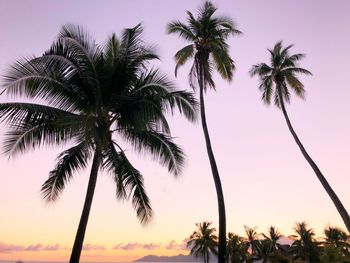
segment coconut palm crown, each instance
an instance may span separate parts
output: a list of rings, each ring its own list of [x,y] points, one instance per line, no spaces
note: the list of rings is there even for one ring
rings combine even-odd
[[[300,98],[304,98],[305,92],[304,86],[297,76],[298,74],[311,75],[311,72],[299,66],[299,61],[306,56],[303,54],[296,54],[290,55],[289,52],[293,45],[290,45],[284,48],[281,42],[277,42],[272,50],[268,50],[271,56],[271,64],[262,63],[254,65],[250,71],[251,76],[259,75],[260,81],[259,89],[262,93],[262,99],[266,104],[270,104],[273,97],[275,105],[282,110],[284,116],[289,130],[303,155],[315,173],[320,182],[333,202],[349,232],[350,232],[350,218],[348,213],[339,198],[331,187],[319,168],[307,152],[293,128],[285,107],[285,102],[290,102],[291,90]]]
[[[145,190],[143,176],[128,160],[122,143],[129,142],[137,152],[144,152],[149,154],[167,168],[174,175],[180,175],[184,161],[184,154],[180,147],[173,142],[165,115],[173,112],[176,108],[190,120],[196,119],[196,101],[189,92],[177,90],[173,83],[157,69],[150,66],[150,60],[159,59],[153,48],[142,41],[142,25],[124,31],[120,40],[113,34],[102,48],[80,27],[73,25],[62,26],[60,34],[49,50],[39,57],[21,59],[12,66],[4,79],[5,94],[25,99],[26,102],[0,103],[0,118],[10,127],[5,138],[4,151],[11,156],[47,145],[64,145],[69,143],[71,147],[62,152],[58,157],[56,165],[41,188],[44,199],[50,202],[58,199],[60,195],[75,173],[85,169],[92,158],[92,165],[85,202],[70,260],[71,263],[79,261],[99,169],[107,171],[111,176],[116,188],[116,198],[130,200],[140,222],[145,225],[152,219],[153,213],[150,202]]]
[[[197,87],[197,83],[205,91],[208,87],[215,88],[215,83],[212,78],[212,73],[214,69],[225,79],[231,81],[233,77],[233,73],[235,69],[234,62],[229,54],[229,47],[226,41],[228,37],[241,34],[234,22],[230,17],[224,16],[214,16],[217,9],[210,1],[206,1],[198,12],[197,18],[189,11],[187,11],[188,19],[188,25],[177,20],[168,24],[167,29],[168,33],[174,33],[185,40],[191,43],[178,51],[175,55],[176,64],[175,73],[177,76],[178,68],[182,66],[188,61],[193,59],[194,61],[189,77],[190,83],[193,88]]]
[[[225,263],[226,243],[226,218],[223,192],[220,178],[214,154],[212,148],[205,115],[204,92],[209,88],[215,89],[215,83],[212,76],[214,69],[226,80],[231,81],[235,67],[234,63],[229,53],[229,47],[226,41],[229,36],[240,34],[240,32],[231,18],[226,16],[216,16],[215,13],[218,9],[210,2],[206,0],[198,11],[198,15],[194,16],[190,11],[187,11],[187,24],[177,20],[173,21],[167,25],[167,32],[171,34],[176,34],[189,43],[175,54],[176,65],[175,70],[175,75],[177,75],[178,69],[190,60],[194,60],[189,75],[189,82],[191,87],[196,91],[199,87],[200,105],[201,121],[205,139],[208,156],[210,163],[217,194],[219,215],[219,234],[218,263]]]
[[[281,106],[281,99],[287,102],[290,102],[290,89],[300,98],[304,98],[305,92],[304,86],[296,76],[298,74],[312,75],[311,72],[298,66],[298,61],[306,56],[303,54],[299,54],[289,55],[289,51],[294,45],[290,45],[285,48],[283,48],[281,41],[276,43],[276,44],[272,50],[268,49],[268,50],[271,55],[271,64],[261,63],[253,66],[250,72],[251,76],[259,75],[261,82],[259,88],[262,93],[262,99],[266,104],[270,104],[272,97],[276,106],[280,108]],[[278,96],[281,91],[282,97]]]
[[[348,255],[350,255],[350,237],[346,232],[341,229],[337,227],[333,227],[329,226],[328,227],[324,229],[325,238],[324,244],[328,245],[332,245],[342,250]]]
[[[190,237],[187,245],[190,249],[190,254],[197,258],[202,258],[204,263],[209,263],[210,259],[210,254],[217,255],[217,240],[218,238],[216,234],[216,229],[211,226],[211,222],[205,221],[201,223],[196,223],[197,228]]]

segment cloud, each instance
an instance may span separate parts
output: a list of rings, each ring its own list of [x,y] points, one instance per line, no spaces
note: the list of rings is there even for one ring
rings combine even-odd
[[[140,247],[140,244],[138,243],[127,243],[129,244],[120,243],[113,247],[114,250],[132,250],[136,249]]]
[[[45,246],[39,243],[34,245],[24,246],[9,244],[4,243],[0,242],[0,253],[9,253],[21,251],[28,251],[32,252],[45,251],[55,251],[63,249],[65,249],[58,244],[54,245],[49,245]]]
[[[83,250],[85,251],[100,250],[104,250],[106,249],[105,246],[101,245],[93,244],[87,244],[83,246]]]
[[[185,239],[180,243],[176,242],[175,240],[171,240],[168,244],[164,246],[166,248],[164,249],[171,250],[187,250],[187,244],[188,240],[187,238]]]
[[[152,243],[148,243],[150,244],[144,244],[143,243],[142,248],[148,250],[152,250],[159,249],[160,247],[160,245],[158,244]]]
[[[0,253],[10,253],[19,251],[23,250],[24,247],[22,246],[15,245],[11,244],[7,244],[0,242]]]
[[[158,249],[160,248],[160,244],[152,243],[142,243],[136,242],[134,243],[128,243],[126,244],[122,243],[118,244],[113,247],[114,250],[133,250],[138,249],[153,250]]]

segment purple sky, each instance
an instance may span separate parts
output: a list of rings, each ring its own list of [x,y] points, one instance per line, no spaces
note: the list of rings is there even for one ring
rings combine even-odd
[[[304,145],[325,175],[347,209],[350,210],[350,139],[349,105],[350,17],[350,1],[289,0],[239,1],[222,0],[213,2],[219,9],[218,13],[232,16],[244,35],[229,40],[231,54],[237,67],[233,83],[229,84],[216,77],[217,92],[207,94],[206,101],[208,124],[224,190],[227,213],[227,230],[243,233],[243,225],[258,226],[258,231],[265,231],[270,224],[275,225],[284,233],[291,234],[294,222],[306,220],[320,233],[327,224],[344,226],[333,205],[311,169],[300,153],[287,128],[282,113],[273,106],[267,107],[261,103],[257,79],[251,79],[248,74],[251,64],[269,60],[267,49],[282,39],[285,45],[296,44],[290,52],[307,54],[301,65],[312,72],[314,76],[301,78],[307,91],[306,101],[293,97],[287,108],[292,122]],[[205,150],[203,135],[199,123],[193,126],[177,116],[171,120],[172,133],[185,150],[188,157],[187,166],[180,178],[174,179],[161,167],[145,156],[133,155],[131,149],[128,153],[136,166],[143,172],[147,189],[156,214],[155,223],[144,229],[140,227],[129,203],[119,203],[115,201],[112,182],[108,176],[103,174],[99,179],[85,242],[110,247],[123,243],[167,243],[174,239],[179,243],[191,234],[195,223],[204,220],[212,221],[217,227],[216,195]],[[154,1],[35,1],[1,0],[0,5],[0,74],[4,75],[10,63],[21,56],[40,55],[49,47],[64,23],[77,23],[84,26],[101,44],[112,31],[119,35],[122,29],[142,22],[145,28],[145,40],[156,44],[162,60],[158,65],[173,77],[174,65],[173,54],[186,44],[174,35],[165,35],[166,24],[174,19],[185,20],[185,10],[196,11],[201,1]],[[60,201],[47,207],[40,197],[39,190],[54,165],[54,160],[60,150],[45,149],[33,152],[8,160],[6,156],[0,157],[0,205],[1,211],[0,242],[24,246],[34,244],[71,246],[81,211],[87,181],[88,172],[76,175],[75,179],[66,189]],[[187,76],[190,64],[180,69],[177,83],[180,88],[188,89]],[[6,130],[0,125],[0,140]],[[2,96],[0,102],[11,100]]]

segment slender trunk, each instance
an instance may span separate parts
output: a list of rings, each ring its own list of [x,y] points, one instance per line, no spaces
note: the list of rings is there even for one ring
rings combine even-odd
[[[304,157],[310,165],[314,171],[317,177],[326,191],[333,202],[343,220],[344,224],[345,224],[348,231],[350,234],[350,218],[345,208],[338,197],[329,184],[316,164],[309,155],[302,144],[294,130],[289,119],[287,112],[284,105],[281,88],[278,87],[278,93],[280,104],[289,129],[293,137],[300,149]]]
[[[204,98],[204,87],[203,72],[201,67],[200,70],[199,78],[200,100],[200,107],[201,121],[205,139],[207,151],[208,156],[216,189],[218,203],[219,223],[219,230],[218,259],[218,263],[225,263],[226,245],[226,219],[224,199],[222,187],[220,178],[212,148],[208,130],[206,120]]]
[[[92,202],[94,194],[100,162],[101,155],[100,150],[96,149],[93,160],[89,181],[83,209],[75,239],[69,263],[79,263],[85,234],[86,229],[90,212]]]

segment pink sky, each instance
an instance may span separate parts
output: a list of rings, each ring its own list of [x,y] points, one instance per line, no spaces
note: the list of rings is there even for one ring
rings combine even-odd
[[[217,0],[218,13],[233,16],[244,35],[229,40],[230,52],[236,63],[237,69],[233,83],[229,84],[216,77],[217,91],[206,95],[208,124],[222,180],[226,204],[228,230],[243,234],[243,225],[257,226],[259,231],[265,231],[269,225],[275,225],[286,234],[291,234],[294,222],[306,220],[320,234],[327,223],[345,228],[335,208],[311,169],[300,153],[287,128],[281,112],[274,107],[267,107],[261,103],[257,79],[251,79],[247,73],[253,63],[268,61],[268,50],[280,39],[286,44],[296,44],[291,52],[308,54],[301,65],[313,73],[312,77],[301,78],[307,91],[306,102],[294,97],[287,109],[293,124],[304,145],[325,175],[347,209],[350,210],[350,153],[349,90],[350,33],[349,0],[323,1],[267,0],[263,1],[241,0]],[[187,165],[182,176],[177,179],[172,178],[167,171],[145,156],[133,155],[131,149],[128,153],[134,163],[144,174],[145,182],[156,215],[154,223],[144,229],[140,226],[129,203],[115,201],[112,180],[104,173],[99,178],[86,235],[83,259],[91,261],[120,261],[131,260],[146,254],[172,255],[182,251],[183,241],[194,229],[194,224],[203,220],[212,221],[217,227],[217,209],[215,189],[212,180],[200,124],[192,125],[177,116],[171,120],[172,134],[183,147],[188,157]],[[173,54],[185,44],[175,36],[165,34],[165,25],[173,19],[185,20],[185,10],[196,10],[201,1],[169,1],[159,0],[137,1],[38,1],[1,0],[0,5],[0,75],[4,74],[8,64],[22,56],[39,55],[49,47],[63,23],[81,23],[101,44],[112,31],[119,34],[123,28],[143,22],[146,40],[157,44],[162,60],[159,64],[163,71],[173,75],[174,65]],[[41,199],[39,190],[52,168],[60,149],[43,149],[8,160],[3,154],[0,158],[0,259],[32,259],[67,260],[80,216],[89,172],[76,175],[57,203],[47,206]],[[178,87],[188,89],[187,77],[189,66],[179,69]],[[0,125],[1,142],[6,128]],[[0,97],[1,103],[10,99]]]

